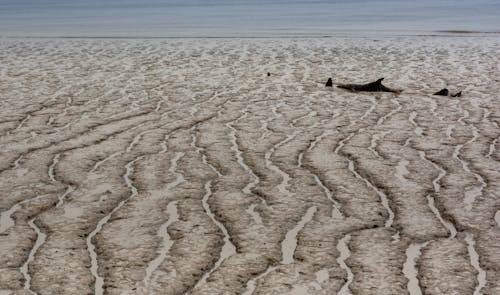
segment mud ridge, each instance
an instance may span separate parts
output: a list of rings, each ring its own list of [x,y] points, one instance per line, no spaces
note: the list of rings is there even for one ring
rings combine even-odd
[[[154,272],[161,264],[164,260],[169,250],[173,243],[168,233],[168,227],[179,219],[179,216],[177,212],[177,204],[174,200],[174,202],[170,202],[167,206],[166,211],[168,215],[168,220],[158,229],[157,236],[161,239],[162,243],[161,248],[156,252],[158,253],[157,257],[150,262],[149,263],[146,269],[146,275],[144,279],[144,285],[147,287],[152,279]],[[186,180],[181,173],[177,172],[177,163],[185,154],[181,152],[177,152],[174,157],[171,161],[171,165],[169,169],[169,172],[176,176],[176,179],[172,182],[168,184],[164,190],[164,193],[167,194],[173,189]]]
[[[470,233],[466,233],[465,240],[467,243],[467,247],[470,260],[471,264],[477,272],[477,284],[475,289],[473,295],[483,295],[482,289],[486,286],[487,282],[486,273],[481,267],[480,262],[480,258],[477,252],[474,247],[475,243],[474,235]]]
[[[35,224],[35,219],[31,219],[27,224],[36,232],[37,236],[36,240],[34,244],[29,253],[28,258],[20,269],[21,273],[22,273],[25,280],[24,285],[24,290],[28,291],[31,294],[38,294],[31,290],[31,276],[29,272],[29,267],[30,263],[34,261],[36,254],[38,250],[44,243],[46,239],[47,235],[43,233],[39,227]]]
[[[431,210],[443,226],[448,230],[450,234],[449,238],[453,238],[456,236],[457,232],[456,228],[453,223],[449,221],[444,219],[440,211],[435,205],[436,202],[433,194],[427,194],[426,197],[428,201],[428,205]],[[440,192],[440,185],[439,183],[442,178],[446,176],[446,171],[436,163],[428,159],[424,151],[419,151],[419,155],[422,160],[426,161],[432,165],[433,165],[435,169],[439,170],[439,175],[432,181],[435,195]]]
[[[210,196],[212,195],[212,182],[211,180],[205,183],[205,188],[206,192],[202,200],[203,207],[206,213],[210,218],[215,225],[220,229],[224,236],[223,240],[224,244],[219,255],[219,258],[213,267],[207,272],[205,272],[201,279],[197,282],[193,288],[194,289],[200,288],[206,281],[211,274],[218,269],[223,262],[230,257],[236,254],[236,248],[232,242],[231,243],[231,238],[225,226],[219,221],[217,219],[214,214],[211,210],[210,205],[208,204]]]
[[[130,189],[131,193],[128,197],[120,201],[117,206],[112,209],[110,213],[103,217],[97,224],[97,225],[93,231],[89,233],[86,240],[87,246],[87,250],[91,258],[91,272],[94,278],[94,291],[96,295],[102,295],[105,291],[103,287],[104,285],[104,278],[100,276],[99,271],[99,266],[95,243],[94,238],[108,222],[112,215],[122,207],[129,200],[134,197],[138,195],[138,191],[131,181],[130,177],[134,170],[133,166],[135,163],[143,158],[143,156],[139,156],[125,165],[126,171],[123,177],[126,185]]]
[[[340,295],[348,295],[352,294],[349,288],[350,285],[353,281],[354,276],[350,267],[346,264],[346,260],[350,257],[351,252],[350,252],[348,244],[351,238],[350,234],[345,234],[339,241],[337,245],[337,249],[340,254],[337,261],[341,268],[346,272],[347,278],[344,284],[341,288],[337,294]]]
[[[381,203],[388,213],[388,217],[385,223],[385,227],[391,227],[395,217],[394,213],[389,204],[389,199],[385,192],[382,191],[373,184],[366,178],[364,177],[356,170],[355,161],[345,154],[344,155],[348,161],[348,167],[349,171],[351,171],[355,177],[361,180],[370,188],[376,192],[380,199]]]

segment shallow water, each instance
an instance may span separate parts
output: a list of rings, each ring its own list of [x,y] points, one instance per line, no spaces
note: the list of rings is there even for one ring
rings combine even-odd
[[[458,30],[500,32],[500,2],[492,0],[467,1],[463,0],[445,1],[425,0],[416,2],[407,0],[336,0],[332,1],[280,0],[212,0],[208,1],[194,0],[170,0],[166,1],[154,0],[139,1],[125,0],[94,0],[84,1],[48,0],[2,0],[0,4],[0,36],[113,36],[128,37],[132,36],[151,37],[234,36],[238,37],[261,36],[320,36],[372,34],[428,34],[442,30]]]

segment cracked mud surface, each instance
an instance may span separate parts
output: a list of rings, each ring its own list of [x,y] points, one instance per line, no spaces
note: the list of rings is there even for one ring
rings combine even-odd
[[[421,294],[500,294],[500,166],[499,39],[491,38],[421,38],[382,39],[224,40],[0,40],[0,294]],[[361,83],[384,77],[388,86],[405,89],[404,93],[355,93],[322,85],[330,75],[335,82]],[[463,91],[462,97],[452,98],[429,95],[444,87]]]

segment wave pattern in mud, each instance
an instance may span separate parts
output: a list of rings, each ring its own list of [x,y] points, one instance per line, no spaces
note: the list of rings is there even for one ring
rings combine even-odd
[[[500,294],[500,253],[498,249],[500,200],[499,94],[498,41],[471,37],[440,42],[438,38],[376,40],[336,39],[286,40],[185,40],[0,40],[0,294],[69,294],[414,294]],[[377,78],[381,70],[387,83],[406,90],[401,94],[356,93],[323,86],[323,81],[333,74],[335,81],[360,83]],[[454,98],[428,95],[444,87],[463,91],[463,96]]]

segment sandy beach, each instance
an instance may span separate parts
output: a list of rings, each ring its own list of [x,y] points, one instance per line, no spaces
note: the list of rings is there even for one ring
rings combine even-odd
[[[81,39],[0,39],[0,294],[365,294],[500,294],[500,105],[500,37],[463,36],[366,38],[170,39],[146,40]],[[384,85],[404,91],[400,93],[359,93],[323,85],[330,76],[335,83],[366,83],[384,77]],[[459,97],[431,95],[442,88],[463,94]]]

